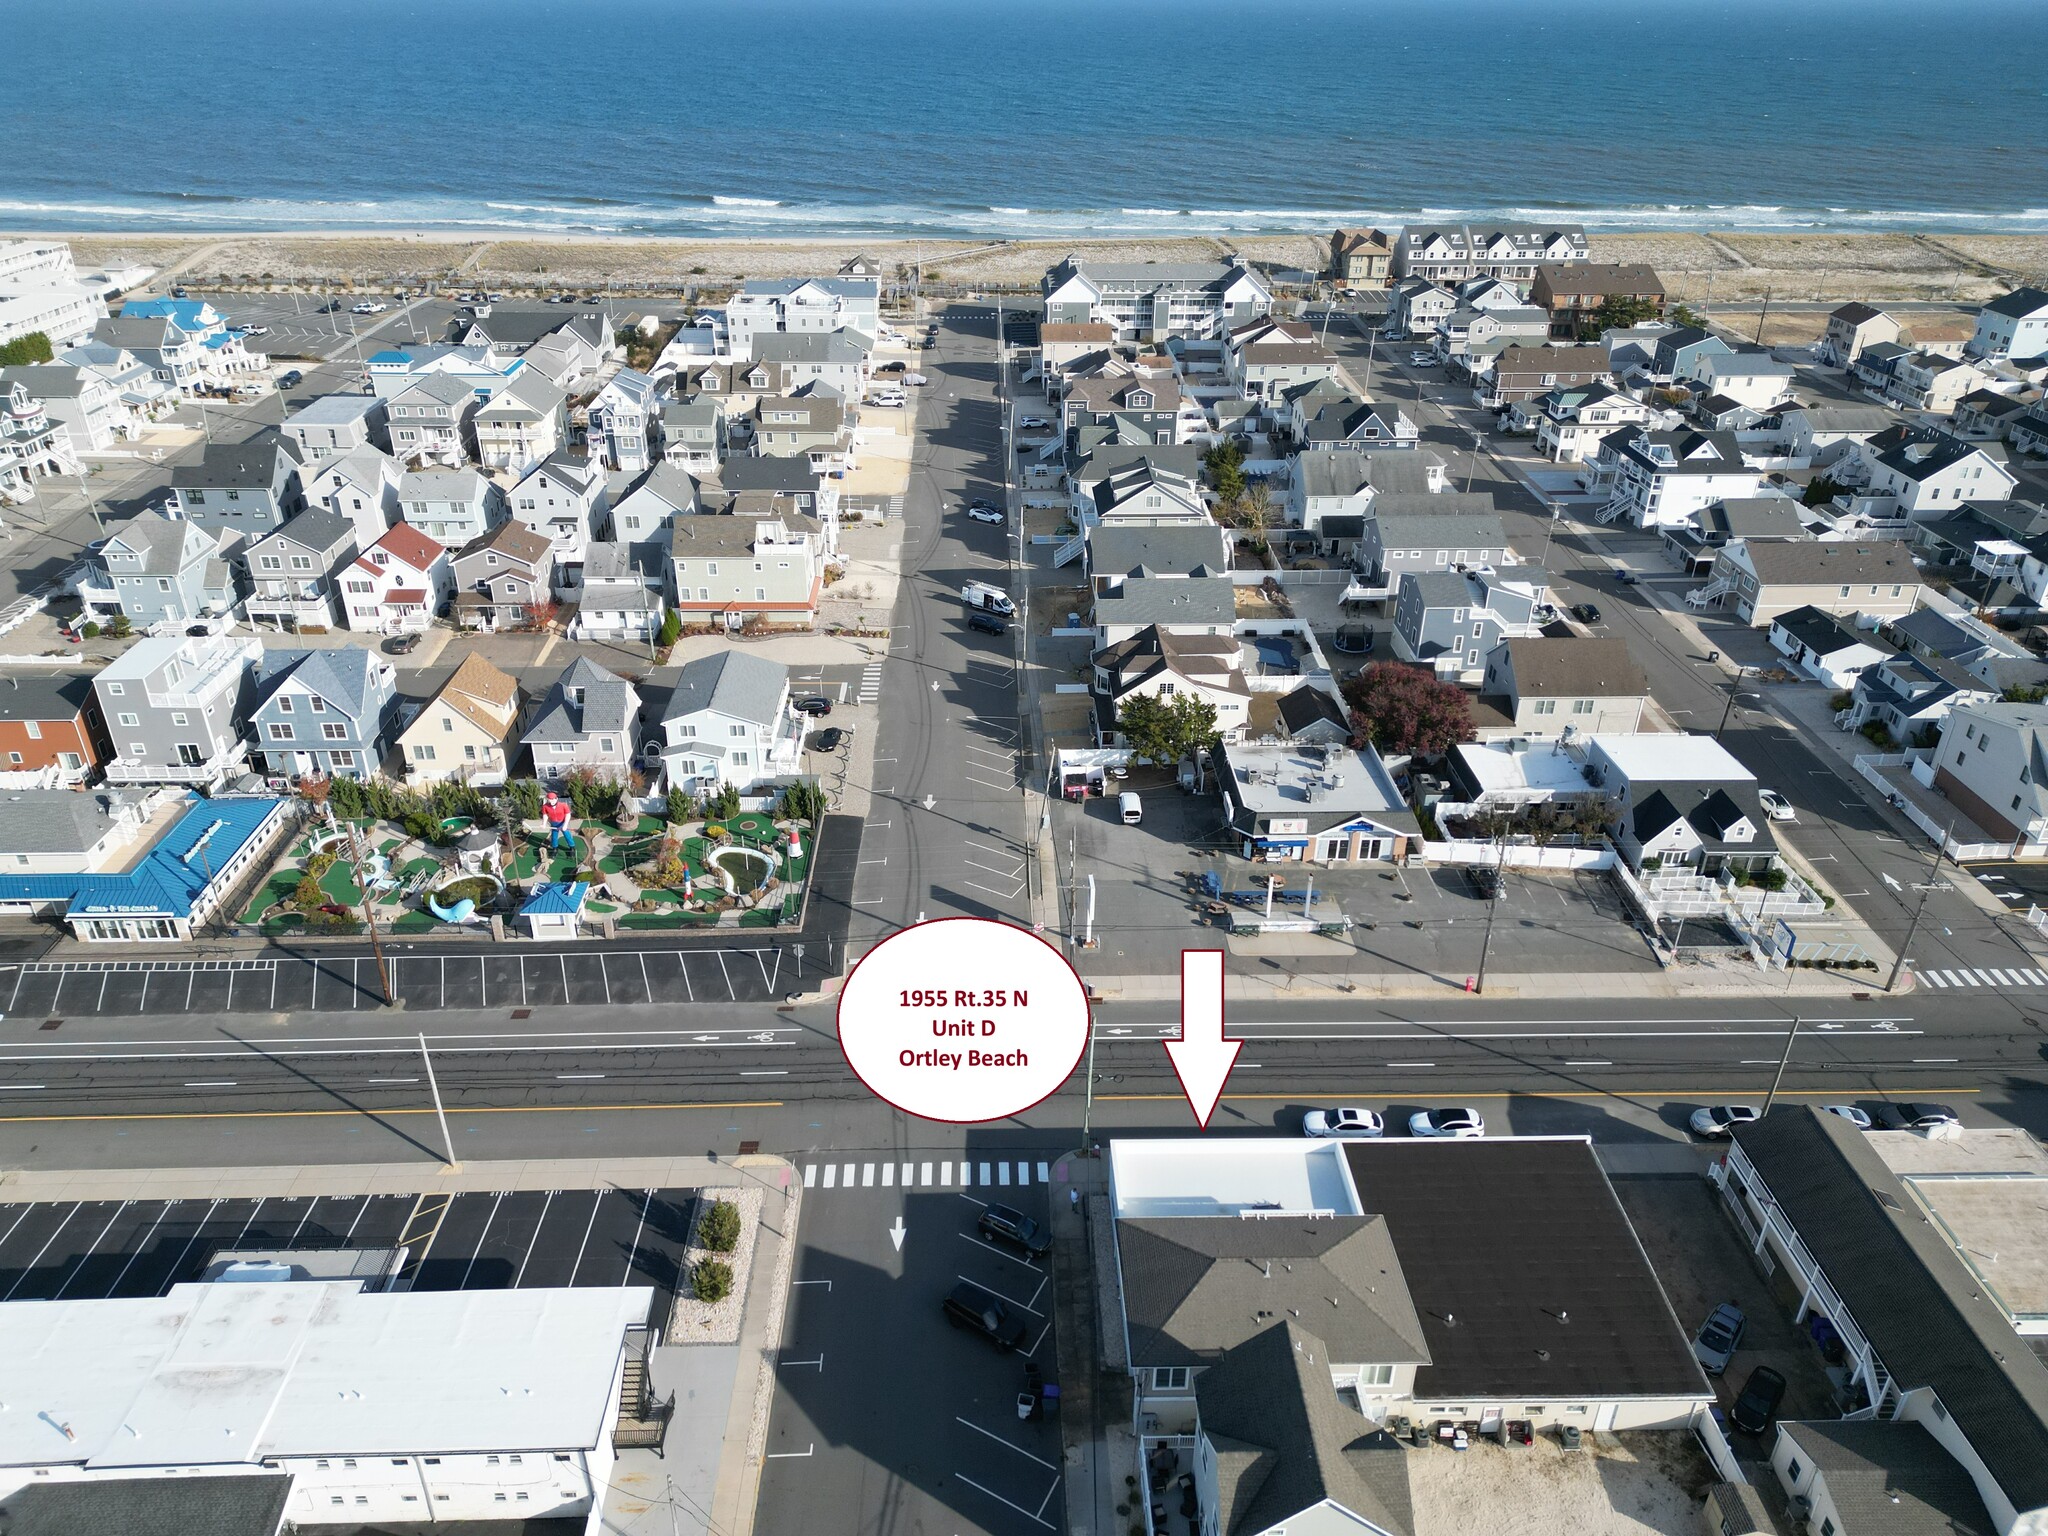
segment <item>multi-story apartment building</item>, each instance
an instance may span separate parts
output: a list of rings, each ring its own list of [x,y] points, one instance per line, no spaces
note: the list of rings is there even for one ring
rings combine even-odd
[[[766,518],[731,516],[677,518],[670,530],[671,568],[676,610],[689,622],[718,622],[736,630],[754,618],[782,624],[811,622],[822,587],[824,563],[816,520],[793,511]]]
[[[356,529],[359,548],[371,545],[399,518],[399,487],[407,474],[395,458],[375,447],[366,446],[307,468],[304,478],[307,505],[333,511],[349,518]]]
[[[587,441],[590,455],[619,471],[641,472],[660,459],[662,394],[651,376],[631,369],[622,369],[601,389],[588,408]]]
[[[215,443],[207,448],[200,463],[173,467],[169,503],[186,520],[212,531],[254,538],[279,526],[302,510],[306,504],[296,446],[272,430],[238,443]]]
[[[50,424],[64,431],[74,452],[104,452],[118,441],[139,435],[140,423],[137,405],[123,399],[122,392],[102,371],[71,363],[57,362],[0,369],[0,395],[10,395],[16,384],[24,388],[29,398],[40,404]]]
[[[567,441],[567,393],[531,368],[522,370],[477,411],[472,420],[479,462],[487,469],[508,469],[519,472],[559,451]]]
[[[1162,341],[1174,337],[1212,339],[1270,312],[1274,298],[1264,279],[1243,261],[1183,263],[1097,263],[1070,255],[1049,269],[1040,283],[1044,324],[1110,324],[1120,340]]]
[[[1755,497],[1765,493],[1768,477],[1745,463],[1733,433],[1690,429],[1660,430],[1626,426],[1605,437],[1593,460],[1592,491],[1607,498],[1598,520],[1611,523],[1625,518],[1636,528],[1666,528],[1687,522],[1703,507],[1726,499]]]
[[[755,339],[765,334],[828,333],[844,329],[857,331],[872,340],[879,335],[879,281],[871,277],[839,277],[756,280],[745,282],[725,307],[730,356],[746,362],[756,358]]]
[[[0,496],[21,500],[32,494],[35,483],[52,475],[79,474],[80,468],[68,429],[52,419],[41,402],[18,379],[0,385]]]
[[[274,531],[242,547],[241,558],[252,588],[244,606],[252,625],[272,624],[281,630],[327,629],[338,621],[341,573],[355,560],[357,545],[355,529],[350,519],[323,509],[308,509]]]
[[[393,740],[401,705],[392,664],[356,645],[305,651],[267,650],[258,664],[254,681],[251,725],[265,772],[283,776],[318,775],[359,779],[376,772]]]
[[[248,747],[243,731],[251,677],[263,648],[256,638],[174,634],[145,638],[111,661],[94,679],[94,690],[115,751],[105,771],[110,782],[182,784],[216,789],[247,765]]]
[[[1457,280],[1488,276],[1516,283],[1530,283],[1540,264],[1585,262],[1589,249],[1583,227],[1573,224],[1546,225],[1500,222],[1484,224],[1411,225],[1403,229],[1396,244],[1392,273],[1396,278],[1421,277],[1432,281]]]
[[[1393,254],[1393,242],[1385,232],[1375,228],[1347,229],[1340,228],[1332,233],[1330,271],[1336,286],[1353,289],[1383,286],[1389,277]]]
[[[439,468],[407,472],[399,482],[397,495],[400,518],[444,546],[457,547],[483,535],[506,519],[506,501],[503,491],[473,468]]]
[[[553,549],[556,595],[573,601],[580,589],[583,560],[591,540],[605,533],[610,515],[605,473],[598,462],[557,454],[533,467],[507,496],[512,518],[549,541]]]
[[[2036,359],[2048,357],[2048,291],[2025,286],[1985,305],[1979,314],[1973,335],[1964,347],[1968,355],[1988,359]]]
[[[368,445],[388,452],[392,445],[389,433],[388,401],[373,394],[333,394],[316,398],[285,418],[280,431],[298,446],[300,462],[311,467]]]

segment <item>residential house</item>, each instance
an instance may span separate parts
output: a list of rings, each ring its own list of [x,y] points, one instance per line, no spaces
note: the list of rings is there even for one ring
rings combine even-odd
[[[357,645],[304,651],[266,650],[257,665],[250,719],[263,771],[276,776],[296,778],[312,776],[363,779],[379,771],[398,724],[400,704],[393,665]]]
[[[1709,583],[1687,596],[1689,606],[1723,605],[1731,598],[1737,615],[1750,627],[1764,627],[1780,614],[1809,605],[1831,615],[1894,618],[1912,613],[1922,599],[1922,581],[1905,545],[1896,541],[1751,540],[1737,537],[1720,549]]]
[[[1864,348],[1850,363],[1847,370],[1849,381],[1866,392],[1881,399],[1887,396],[1894,369],[1902,359],[1912,355],[1913,349],[1903,344],[1894,342],[1874,342]]]
[[[734,515],[678,518],[670,525],[671,582],[676,608],[686,622],[717,622],[734,631],[750,622],[807,625],[814,619],[823,581],[825,558],[818,521],[792,509],[764,517]]]
[[[1402,576],[1517,564],[1490,493],[1435,493],[1376,493],[1362,522],[1355,562],[1366,586],[1381,595],[1394,595]],[[1331,520],[1324,517],[1320,525],[1327,531]]]
[[[1842,369],[1847,369],[1867,347],[1879,342],[1894,343],[1899,341],[1902,329],[1899,321],[1884,311],[1860,302],[1851,302],[1841,306],[1830,313],[1822,336],[1817,346],[1817,359],[1822,365]]]
[[[1374,403],[1336,387],[1328,389],[1310,386],[1286,392],[1287,409],[1277,425],[1277,433],[1302,450],[1405,446],[1416,446],[1421,435],[1418,425],[1395,405]]]
[[[398,736],[398,747],[407,775],[416,785],[454,779],[469,784],[488,785],[504,782],[519,744],[518,731],[524,695],[515,679],[474,652],[463,661]]]
[[[1352,724],[1347,707],[1342,700],[1325,689],[1306,681],[1279,697],[1270,734],[1282,741],[1295,744],[1334,747],[1346,745],[1352,736]],[[1255,708],[1260,696],[1255,696]]]
[[[83,869],[94,872],[112,870],[147,847],[147,825],[152,813],[171,796],[152,791],[101,789],[84,793],[55,787],[14,785],[0,801],[0,869],[8,877],[52,874]]]
[[[1535,638],[1543,627],[1537,611],[1550,606],[1547,572],[1536,566],[1516,566],[1497,571],[1411,572],[1400,577],[1395,588],[1392,645],[1397,660],[1427,664],[1440,679],[1454,681],[1482,679],[1488,656],[1507,638]]]
[[[1920,747],[1931,746],[1952,710],[1963,705],[1989,704],[1999,699],[2000,691],[1960,665],[1940,656],[1895,653],[1862,669],[1855,680],[1851,706],[1836,714],[1836,723],[1844,729],[1858,730],[1873,721],[1882,726],[1898,744]]]
[[[1517,637],[1503,641],[1486,655],[1479,695],[1505,718],[1514,736],[1540,739],[1558,736],[1568,730],[1577,738],[1602,733],[1632,734],[1639,730],[1649,690],[1646,674],[1630,653],[1629,643],[1616,638],[1571,637]]]
[[[1431,345],[1437,360],[1455,373],[1474,378],[1485,371],[1495,357],[1506,348],[1543,342],[1550,333],[1546,312],[1532,306],[1477,308],[1460,306],[1438,322]]]
[[[326,460],[346,455],[366,445],[388,452],[392,445],[389,431],[388,402],[375,394],[336,394],[317,397],[285,418],[280,432],[297,445],[299,458],[309,476]]]
[[[1581,346],[1542,346],[1514,344],[1500,349],[1473,376],[1473,399],[1488,409],[1499,410],[1518,401],[1532,400],[1554,389],[1612,382],[1608,349],[1597,344]]]
[[[827,391],[790,397],[765,397],[756,403],[752,421],[751,452],[756,455],[805,458],[815,474],[841,475],[853,465],[853,432],[841,400]]]
[[[1533,417],[1540,453],[1561,463],[1583,462],[1594,456],[1605,437],[1624,427],[1647,427],[1658,414],[1649,406],[1601,381],[1553,389],[1515,408]]]
[[[1646,375],[1652,382],[1669,384],[1677,380],[1697,377],[1701,359],[1710,354],[1730,355],[1737,349],[1725,341],[1698,326],[1680,326],[1669,329],[1658,336]]]
[[[654,381],[646,374],[623,368],[608,381],[589,405],[587,434],[590,455],[616,470],[643,471],[660,460],[662,397]]]
[[[1859,451],[1859,461],[1868,471],[1867,494],[1892,498],[1901,516],[1925,522],[1953,512],[1963,503],[2001,502],[2009,497],[2019,482],[1992,449],[1944,434],[1927,435],[1908,428],[1897,428],[1866,441]]]
[[[569,638],[577,640],[648,641],[660,630],[665,611],[664,598],[669,564],[667,540],[644,542],[598,542],[590,545],[583,561],[582,580],[575,613],[568,627]]]
[[[2020,454],[2042,455],[2048,453],[2048,402],[2034,404],[2022,414],[2011,421],[2007,435],[2013,451]]]
[[[1422,277],[1403,278],[1389,287],[1389,308],[1382,328],[1386,334],[1416,337],[1433,335],[1437,324],[1460,306],[1454,290]]]
[[[1595,315],[1609,299],[1635,301],[1652,306],[1658,317],[1663,313],[1667,293],[1663,281],[1646,263],[1615,264],[1580,261],[1561,263],[1540,263],[1536,266],[1530,290],[1530,303],[1544,309],[1550,317],[1551,334],[1561,339],[1576,339],[1581,331],[1591,326]]]
[[[744,496],[755,506],[772,500],[817,521],[821,552],[828,558],[838,555],[840,482],[832,477],[816,475],[806,459],[768,456],[743,456],[729,459],[718,474],[723,510],[732,511]]]
[[[1120,427],[1128,432],[1127,442],[1174,444],[1188,441],[1200,421],[1200,412],[1184,395],[1178,384],[1169,378],[1150,379],[1125,376],[1075,379],[1062,404],[1062,429],[1068,433],[1091,425]]]
[[[1765,494],[1767,476],[1746,464],[1734,434],[1685,428],[1668,431],[1626,426],[1605,437],[1593,461],[1592,491],[1607,497],[1597,520],[1608,523],[1624,519],[1637,528],[1660,529],[1688,522],[1699,509],[1716,502]]]
[[[1865,669],[1891,658],[1895,653],[1875,641],[1874,635],[1856,630],[1831,613],[1808,605],[1777,614],[1769,625],[1768,640],[1773,649],[1786,658],[1792,668],[1838,691],[1848,691]]]
[[[171,326],[196,349],[200,382],[217,387],[232,387],[262,373],[268,367],[268,356],[248,348],[242,331],[230,327],[225,316],[204,301],[173,298],[129,299],[122,308],[122,321],[162,320]]]
[[[1176,336],[1200,339],[1221,337],[1232,328],[1270,313],[1274,298],[1264,279],[1243,261],[1175,263],[1100,263],[1070,254],[1048,270],[1040,283],[1044,324],[1107,324],[1115,327],[1119,340],[1159,341]]]
[[[669,791],[702,797],[730,784],[743,794],[758,793],[770,781],[794,776],[801,764],[804,718],[791,709],[788,668],[745,651],[727,650],[685,663],[661,712],[661,740],[658,751]]]
[[[1488,276],[1520,284],[1531,282],[1544,264],[1585,262],[1589,247],[1582,227],[1574,224],[1547,225],[1499,222],[1406,226],[1397,243],[1392,273],[1397,277],[1419,277],[1442,281]]]
[[[245,606],[251,625],[274,624],[282,631],[325,630],[339,621],[342,575],[357,557],[355,526],[340,514],[320,509],[305,510],[274,531],[252,539],[237,552],[252,586]]]
[[[248,749],[243,730],[251,674],[263,651],[255,637],[169,635],[145,638],[108,663],[94,679],[95,694],[114,746],[114,758],[104,766],[109,782],[188,784],[215,790],[246,767]]]
[[[1758,427],[1765,419],[1763,412],[1730,396],[1718,393],[1692,395],[1688,411],[1691,421],[1705,431],[1739,432]]]
[[[118,611],[137,629],[186,625],[196,619],[224,616],[234,610],[239,600],[233,575],[220,547],[223,536],[198,525],[147,511],[114,529],[96,557],[106,573],[104,584],[89,582],[80,592],[89,612],[107,618]]]
[[[606,349],[611,360],[622,360],[623,350],[616,341],[615,318],[603,303],[596,306],[537,304],[489,303],[470,308],[466,318],[459,319],[458,344],[467,347],[488,347],[505,356],[523,356],[542,341],[564,333],[575,334],[594,348]]]
[[[1966,439],[1991,442],[2003,441],[2009,434],[2012,426],[2041,402],[2031,391],[2027,395],[2002,393],[1988,388],[1978,388],[1956,401],[1948,429],[1952,435]]]
[[[1919,1179],[1892,1171],[1926,1143],[1914,1135],[1900,1157],[1844,1119],[1815,1105],[1781,1108],[1736,1131],[1709,1173],[1757,1264],[1768,1266],[1799,1301],[1799,1326],[1826,1329],[1838,1353],[1845,1421],[1783,1421],[1771,1461],[1785,1486],[1806,1500],[1813,1531],[1825,1520],[1842,1536],[1914,1531],[2032,1536],[2048,1516],[2048,1367],[2016,1331],[2003,1288],[1986,1282],[1979,1252],[1927,1211],[1928,1189],[1972,1176],[1959,1156]],[[1976,1493],[1974,1505],[1938,1473],[1925,1448],[1932,1439]],[[2039,1174],[2030,1168],[1977,1181],[1986,1196],[1996,1184],[2039,1185]],[[1990,1219],[2027,1223],[2033,1212],[1993,1199]],[[1975,1150],[1966,1130],[1956,1151]]]
[[[874,276],[746,280],[724,306],[731,357],[746,362],[759,357],[758,342],[763,336],[787,334],[827,334],[851,330],[872,340],[880,335],[880,283]]]
[[[729,451],[725,409],[718,399],[705,396],[691,396],[668,401],[662,410],[663,454],[665,463],[686,468],[694,472],[715,472]]]
[[[1074,324],[1044,323],[1039,328],[1039,367],[1049,394],[1053,391],[1056,380],[1070,367],[1088,360],[1107,358],[1117,341],[1117,327],[1106,323],[1085,322]]]
[[[52,475],[78,475],[81,471],[67,428],[50,417],[41,402],[31,397],[19,379],[0,385],[0,497],[18,500],[33,494],[33,483]]]
[[[398,506],[401,519],[444,546],[455,547],[471,542],[504,522],[507,516],[506,497],[499,487],[473,468],[435,468],[406,472],[398,484]]]
[[[629,779],[636,753],[641,697],[634,685],[587,658],[577,658],[551,686],[522,740],[531,755],[534,777],[556,783],[572,770],[588,769],[621,784]]]
[[[1972,337],[1964,346],[1970,356],[1988,359],[2037,359],[2048,355],[2048,291],[2033,287],[2023,287],[1985,305],[1980,311]]]
[[[1994,376],[1981,368],[1938,352],[1919,350],[1892,359],[1884,388],[1885,399],[1900,409],[1938,416],[1948,416],[1963,397],[1993,381]]]
[[[520,358],[506,360],[490,347],[429,344],[408,344],[372,354],[365,366],[373,392],[390,400],[424,379],[435,377],[467,385],[480,404],[530,365]]]
[[[1095,653],[1091,661],[1096,711],[1096,732],[1099,745],[1121,744],[1119,721],[1124,705],[1135,697],[1168,698],[1185,695],[1204,700],[1216,709],[1216,727],[1226,741],[1240,736],[1248,720],[1252,690],[1244,674],[1241,643],[1232,635],[1182,635],[1153,624]]]
[[[1779,416],[1785,451],[1790,457],[1807,461],[1818,467],[1831,464],[1855,448],[1895,426],[1898,419],[1883,406],[1872,404],[1801,404],[1786,408]]]
[[[1285,388],[1327,378],[1349,382],[1342,363],[1326,346],[1316,340],[1313,329],[1305,323],[1277,321],[1267,317],[1233,328],[1222,341],[1224,380],[1239,397],[1249,400],[1271,400]]]
[[[552,610],[556,582],[554,545],[548,536],[516,521],[505,521],[462,546],[450,557],[456,586],[452,611],[458,624],[490,631],[531,626]]]
[[[1225,576],[1230,568],[1227,534],[1213,521],[1205,524],[1171,525],[1116,524],[1096,527],[1089,535],[1086,548],[1087,568],[1093,593],[1098,598],[1114,595],[1131,577],[1177,578]]]
[[[705,510],[700,487],[694,476],[672,460],[652,468],[624,492],[611,508],[611,522],[617,537],[628,542],[648,540],[666,541],[670,524],[678,517],[698,515]]]
[[[580,591],[584,556],[591,540],[605,532],[609,522],[609,500],[604,469],[598,462],[557,453],[532,468],[514,487],[507,497],[512,519],[548,539],[553,547],[555,594],[565,600],[574,600]]]
[[[424,632],[453,597],[455,582],[453,565],[447,549],[408,523],[394,524],[347,567],[340,578],[344,625],[351,630],[383,634]]]
[[[1393,256],[1393,240],[1384,232],[1374,228],[1340,229],[1333,231],[1330,243],[1330,273],[1337,287],[1344,289],[1375,288],[1384,286],[1390,274]]]
[[[1742,351],[1729,353],[1706,352],[1694,357],[1688,377],[1696,382],[1702,391],[1763,412],[1789,399],[1794,377],[1794,365],[1759,351]]]
[[[237,443],[213,443],[206,448],[200,463],[173,466],[168,503],[182,517],[204,529],[252,538],[277,527],[302,511],[306,504],[296,446],[274,431]]]
[[[374,543],[400,516],[399,489],[407,473],[394,457],[375,447],[365,446],[307,469],[303,494],[309,507],[323,508],[347,517],[355,528],[361,548]]]
[[[199,340],[186,334],[172,321],[158,317],[119,317],[99,319],[88,329],[92,342],[135,358],[167,394],[184,396],[212,383],[205,349]],[[4,315],[10,301],[0,296],[0,324],[4,324]]]
[[[1074,493],[1077,522],[1084,532],[1103,526],[1214,526],[1205,491],[1195,476],[1176,472],[1148,457],[1137,459],[1097,480],[1091,476],[1085,489],[1077,482]]]
[[[1933,760],[1932,784],[1968,817],[1997,838],[2013,840],[2015,857],[2048,857],[2048,704],[2019,704],[2000,701],[1959,705],[1951,710]]]
[[[1097,648],[1109,647],[1153,625],[1176,635],[1231,635],[1236,617],[1236,587],[1227,575],[1198,577],[1127,576],[1120,581],[1112,593],[1095,598],[1094,615]]]
[[[1591,781],[1614,800],[1620,812],[1613,830],[1617,848],[1633,869],[1678,869],[1711,878],[1729,870],[1758,874],[1775,867],[1780,854],[1759,798],[1754,775],[1712,737],[1679,733],[1592,736],[1586,746],[1586,765]]]
[[[521,356],[522,372],[532,374],[571,396],[593,389],[608,367],[623,360],[624,348],[613,339],[608,325],[599,324],[586,327],[573,321],[538,341]],[[592,329],[604,332],[601,341],[591,336]]]
[[[117,430],[127,437],[137,435],[146,423],[164,412],[177,398],[171,388],[146,364],[125,349],[92,340],[56,353],[55,364],[76,367],[114,392]],[[94,432],[89,429],[79,442],[89,442]]]
[[[1296,456],[1286,492],[1286,521],[1314,534],[1329,517],[1363,517],[1377,494],[1430,494],[1442,491],[1447,474],[1442,460],[1427,450],[1410,449],[1396,452],[1345,450],[1308,450]]]
[[[1782,494],[1755,498],[1731,498],[1702,507],[1685,522],[1663,529],[1665,555],[1687,575],[1706,575],[1711,571],[1720,548],[1738,537],[1754,541],[1804,539],[1810,536],[1802,519],[1803,509],[1799,500]]]
[[[136,404],[124,399],[122,390],[102,371],[69,362],[59,362],[0,368],[0,396],[12,400],[18,385],[29,401],[39,404],[51,428],[65,436],[73,453],[105,452],[121,441],[132,439],[140,433],[140,415]]]
[[[426,373],[411,379],[389,397],[390,433],[394,455],[406,463],[460,465],[473,459],[476,442],[474,419],[481,406],[476,388],[464,378],[442,373]]]
[[[76,786],[85,783],[113,753],[106,722],[89,673],[40,671],[11,673],[0,687],[0,785]]]
[[[524,369],[475,411],[472,421],[479,463],[487,469],[506,469],[519,473],[560,451],[568,443],[567,392],[534,369]]]
[[[873,337],[855,330],[843,329],[826,333],[806,332],[757,334],[753,344],[753,361],[771,371],[772,387],[760,392],[790,395],[808,387],[827,387],[843,401],[861,400],[872,368]]]

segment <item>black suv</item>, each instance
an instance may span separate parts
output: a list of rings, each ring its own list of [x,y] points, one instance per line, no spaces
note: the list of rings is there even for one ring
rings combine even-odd
[[[811,696],[797,699],[792,706],[795,711],[813,717],[829,716],[832,712],[832,704],[825,696]]]
[[[984,1237],[1012,1244],[1032,1258],[1040,1257],[1050,1249],[1050,1238],[1045,1229],[1033,1219],[1012,1208],[997,1203],[985,1208],[979,1219],[978,1228]]]
[[[970,1283],[962,1283],[954,1288],[943,1302],[942,1310],[953,1327],[973,1330],[1000,1348],[1022,1352],[1028,1328],[1023,1318],[1015,1315],[995,1296]]]

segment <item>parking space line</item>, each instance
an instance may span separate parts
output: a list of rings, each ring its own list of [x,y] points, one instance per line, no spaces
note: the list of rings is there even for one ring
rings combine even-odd
[[[595,1217],[604,1197],[603,1192],[599,1192],[598,1198],[594,1200],[582,1239],[579,1243],[577,1254],[569,1272],[568,1284],[573,1285],[575,1276],[578,1270],[591,1232],[594,1228]]]
[[[33,1258],[23,1267],[14,1285],[0,1301],[11,1300],[15,1292],[27,1277],[34,1272],[41,1259],[78,1210],[82,1209],[83,1202],[75,1202]]]
[[[721,972],[726,981],[729,993],[729,1000],[737,1002],[737,997],[722,950],[713,950],[714,954],[718,960]]]
[[[551,1203],[554,1191],[550,1190],[545,1193],[543,1209],[535,1224],[534,1230],[529,1240],[529,1246],[521,1261],[519,1268],[513,1282],[513,1288],[518,1288],[523,1282],[523,1277],[530,1262]]]
[[[454,1289],[466,1290],[476,1263],[488,1238],[491,1225],[505,1196],[503,1191],[495,1193],[491,1211],[487,1214],[484,1229],[477,1236],[468,1262],[464,1269],[461,1281]]]
[[[955,1277],[962,1282],[973,1286],[998,1299],[1008,1306],[1014,1306],[1035,1316],[1045,1317],[1034,1308],[1014,1300],[995,1288],[983,1282],[974,1280],[963,1274],[959,1274]]]
[[[974,1235],[963,1232],[956,1235],[967,1241],[1011,1262],[1017,1263],[1036,1272],[1038,1266],[1019,1256],[997,1247]]]
[[[1030,1511],[972,1480],[963,1473],[954,1472],[957,1480],[981,1492],[1050,1530],[1057,1529],[1051,1523],[1044,1520]]]
[[[138,1242],[132,1245],[126,1261],[106,1290],[105,1298],[113,1298],[129,1270],[141,1254],[149,1249],[157,1229],[173,1207],[178,1202],[165,1200],[156,1218]]]
[[[981,1209],[987,1209],[989,1202],[976,1199],[972,1196],[968,1195],[963,1192],[958,1192],[961,1198],[965,1199],[971,1204]]]
[[[655,1191],[650,1187],[644,1191],[632,1244],[630,1248],[620,1284],[622,1288],[631,1282],[634,1262],[645,1227],[647,1209],[651,1205]]]
[[[686,990],[690,1002],[695,1003],[693,986],[690,981],[687,965],[682,952],[678,951],[677,956],[679,967],[686,985]]]
[[[131,1202],[124,1199],[118,1204],[101,1231],[84,1252],[78,1255],[65,1279],[49,1299],[53,1301],[61,1300],[72,1279],[80,1272]]]
[[[992,1440],[1010,1450],[1050,1470],[1059,1471],[1058,1465],[1040,1457],[992,1432],[956,1414],[956,1422]]]
[[[1052,1325],[1052,1320],[1048,1319],[1038,1338],[1034,1340],[1031,1350],[1027,1352],[1027,1359],[1033,1358],[1042,1344]]]
[[[1038,1515],[1042,1517],[1043,1511],[1053,1495],[1058,1489],[1060,1485],[1060,1477],[1056,1475],[1039,1507]]]

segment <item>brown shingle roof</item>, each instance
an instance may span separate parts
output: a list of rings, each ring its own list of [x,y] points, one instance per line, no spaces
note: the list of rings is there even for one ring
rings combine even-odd
[[[1521,697],[1641,697],[1648,692],[1646,674],[1631,656],[1627,642],[1617,638],[1576,637],[1515,639],[1506,641],[1517,692]]]
[[[491,663],[480,654],[474,653],[466,658],[437,693],[436,698],[487,732],[501,736],[515,723],[518,712],[518,685],[515,679]]]

